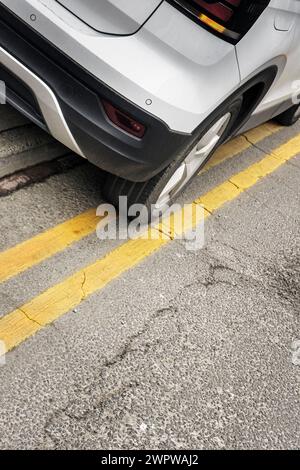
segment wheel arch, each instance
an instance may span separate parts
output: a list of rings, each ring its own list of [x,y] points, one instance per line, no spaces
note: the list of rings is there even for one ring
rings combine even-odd
[[[240,113],[237,119],[236,124],[232,130],[232,134],[237,134],[245,125],[264,98],[272,86],[278,74],[279,69],[277,65],[271,65],[261,71],[250,79],[239,88],[229,99],[231,101],[233,97],[243,95],[243,105]]]

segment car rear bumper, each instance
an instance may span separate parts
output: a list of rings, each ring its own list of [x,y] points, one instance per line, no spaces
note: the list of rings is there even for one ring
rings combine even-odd
[[[49,86],[29,69],[25,65],[0,46],[0,77],[4,82],[7,101],[37,124],[49,132],[65,145],[75,152],[82,156],[83,155],[70,131],[55,95]]]
[[[127,100],[77,64],[26,24],[0,4],[0,75],[0,79],[6,81],[7,91],[7,98],[10,103],[68,147],[104,170],[133,181],[144,181],[155,175],[170,163],[178,151],[187,145],[193,135],[171,131],[165,123]],[[101,99],[107,100],[146,126],[146,134],[141,140],[119,129],[108,120],[101,104]],[[27,98],[31,94],[33,98]]]

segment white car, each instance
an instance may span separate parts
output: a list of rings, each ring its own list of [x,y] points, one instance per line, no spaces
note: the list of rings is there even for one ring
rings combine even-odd
[[[117,205],[119,195],[127,195],[131,204],[137,202],[160,209],[167,207],[206,163],[218,146],[233,135],[276,117],[282,124],[291,125],[300,117],[298,92],[300,88],[300,0],[14,0],[0,0],[0,80],[6,84],[7,101],[75,152],[106,171],[104,190],[106,197]]]

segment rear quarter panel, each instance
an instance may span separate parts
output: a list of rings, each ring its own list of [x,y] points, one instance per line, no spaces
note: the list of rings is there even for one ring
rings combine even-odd
[[[254,74],[272,64],[278,65],[278,75],[273,85],[263,101],[256,110],[255,115],[262,115],[261,119],[257,118],[256,124],[280,113],[283,106],[288,107],[295,93],[295,83],[300,80],[300,0],[272,0],[269,6],[255,25],[237,46],[237,53],[242,79],[244,81]]]

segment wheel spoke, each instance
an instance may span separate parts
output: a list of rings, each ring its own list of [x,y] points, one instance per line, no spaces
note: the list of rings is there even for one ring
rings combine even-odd
[[[164,204],[168,203],[171,197],[171,195],[176,188],[181,182],[184,177],[185,170],[185,166],[183,163],[176,171],[172,176],[160,195],[160,199],[165,202],[164,203]]]
[[[181,191],[191,178],[195,175],[198,170],[205,162],[212,152],[216,147],[227,128],[231,118],[231,114],[227,113],[214,124],[199,141],[172,176],[161,193],[156,204],[157,209],[163,208],[165,206]]]

